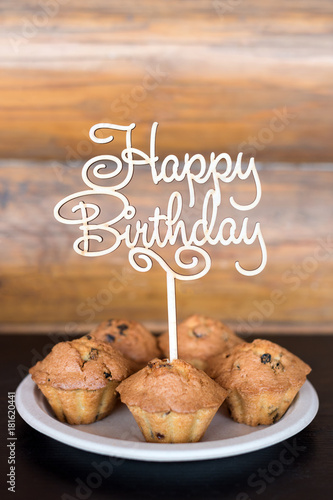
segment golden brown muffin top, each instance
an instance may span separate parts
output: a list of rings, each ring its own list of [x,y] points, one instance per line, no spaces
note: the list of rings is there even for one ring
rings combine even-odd
[[[154,359],[144,368],[124,381],[118,386],[117,391],[120,393],[121,399],[127,406],[137,406],[146,411],[151,412],[167,412],[174,411],[180,413],[192,413],[200,409],[220,406],[227,395],[227,391],[224,390],[202,371],[197,369],[190,364],[180,359],[175,360],[171,363],[166,359]]]
[[[95,390],[106,386],[109,380],[121,381],[130,375],[133,371],[131,367],[131,362],[124,358],[121,353],[106,343],[95,339],[89,335],[77,339],[58,343],[53,347],[51,352],[46,356],[44,360],[40,361],[28,371],[32,374],[33,381],[38,385],[45,384],[53,387],[67,390],[82,389]]]
[[[90,333],[95,337],[100,340],[107,342],[117,349],[127,358],[132,360],[141,365],[145,365],[154,358],[160,356],[160,352],[158,347],[156,338],[142,325],[136,321],[119,319],[111,319],[100,324]]]
[[[221,322],[208,317],[196,314],[191,316],[178,325],[178,347],[179,357],[188,361],[198,358],[202,360],[206,360],[212,356],[227,350],[235,345],[245,342],[235,335],[232,330]],[[158,339],[160,348],[165,356],[169,356],[169,343],[168,332],[164,332]]]
[[[271,391],[283,392],[287,390],[292,386],[297,387],[301,387],[306,379],[306,375],[311,372],[311,368],[299,358],[280,346],[267,340],[257,339],[250,343],[245,343],[234,347],[228,352],[218,355],[210,360],[210,366],[208,370],[209,375],[213,378],[223,387],[230,390],[236,388],[241,392],[245,394],[253,394],[273,390]]]

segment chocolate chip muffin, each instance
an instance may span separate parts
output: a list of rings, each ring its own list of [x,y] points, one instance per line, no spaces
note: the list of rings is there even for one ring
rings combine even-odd
[[[247,343],[236,346],[226,353],[221,354],[212,359],[208,373],[224,388],[229,391],[226,401],[233,419],[237,422],[253,426],[271,424],[279,420],[285,413],[291,404],[299,390],[306,380],[306,375],[312,370],[309,366],[296,356],[278,345],[267,340],[256,339],[251,344]]]
[[[167,360],[154,359],[144,368],[121,383],[117,388],[123,402],[127,405],[138,424],[147,442],[174,443],[196,442],[200,440],[218,409],[226,397],[228,392],[223,389],[202,371],[197,369],[187,362],[177,359],[171,363]]]
[[[29,370],[33,380],[47,399],[57,418],[62,422],[66,422],[70,424],[88,424],[101,419],[110,414],[115,404],[117,394],[115,390],[119,383],[133,372],[130,361],[124,358],[121,353],[106,343],[97,340],[88,335],[76,340],[57,343],[48,355]]]
[[[205,371],[208,367],[210,357],[225,351],[235,345],[245,342],[235,335],[233,331],[221,322],[208,317],[196,314],[191,316],[178,325],[178,354],[180,358],[192,364],[197,368]],[[168,332],[164,332],[159,338],[159,346],[164,356],[169,356],[169,343]]]
[[[157,341],[153,334],[148,331],[143,325],[135,321],[119,319],[111,319],[98,325],[90,334],[98,339],[108,343],[118,350],[127,358],[133,361],[137,364],[137,369],[141,368],[154,358],[160,356],[160,351],[157,345]]]

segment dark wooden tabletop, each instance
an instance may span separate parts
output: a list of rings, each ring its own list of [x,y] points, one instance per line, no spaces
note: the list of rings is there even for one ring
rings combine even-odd
[[[333,338],[329,336],[270,336],[269,338],[290,350],[312,366],[312,370],[309,379],[317,391],[320,402],[318,414],[311,424],[297,435],[273,446],[254,452],[228,458],[182,463],[159,463],[117,459],[79,450],[56,441],[34,430],[15,413],[15,428],[17,440],[15,446],[15,494],[8,491],[7,475],[10,471],[10,448],[6,446],[8,442],[8,393],[14,392],[30,366],[46,354],[58,339],[58,335],[2,335],[1,383],[1,486],[0,497],[21,500],[71,500],[76,499],[119,500],[149,499],[167,500],[171,498],[219,500],[270,500],[327,499],[332,498],[333,445],[332,440],[333,414],[331,359],[333,351]]]

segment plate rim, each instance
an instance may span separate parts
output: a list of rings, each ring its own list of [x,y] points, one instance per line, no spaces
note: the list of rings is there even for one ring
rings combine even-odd
[[[296,434],[306,427],[316,416],[319,406],[318,393],[307,379],[299,391],[297,399],[282,418],[272,426],[266,426],[254,433],[212,441],[177,444],[139,442],[108,437],[88,433],[67,424],[62,423],[49,415],[41,408],[36,399],[36,394],[41,394],[32,380],[31,375],[27,375],[21,382],[16,391],[16,409],[24,421],[36,430],[64,444],[93,453],[134,460],[165,462],[192,461],[230,457],[255,451],[278,443]]]

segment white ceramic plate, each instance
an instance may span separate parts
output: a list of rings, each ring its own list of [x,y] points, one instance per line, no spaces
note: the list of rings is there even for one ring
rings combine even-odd
[[[16,403],[17,409],[22,418],[31,426],[42,433],[65,444],[88,451],[106,455],[138,460],[168,462],[201,460],[225,457],[242,454],[264,448],[282,441],[296,434],[308,425],[316,415],[319,404],[317,394],[310,382],[306,381],[292,405],[280,421],[270,426],[251,427],[244,424],[235,423],[228,415],[226,410],[222,407],[217,413],[200,443],[175,444],[146,443],[133,417],[125,405],[119,403],[109,417],[93,424],[72,426],[56,420],[45,398],[28,375],[20,384],[16,393]]]

